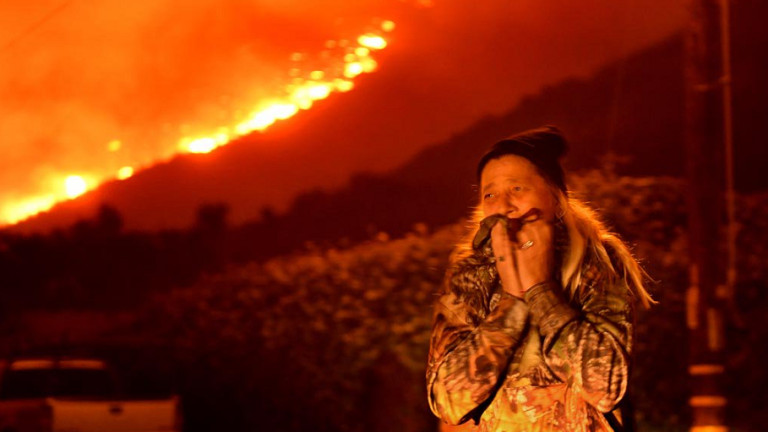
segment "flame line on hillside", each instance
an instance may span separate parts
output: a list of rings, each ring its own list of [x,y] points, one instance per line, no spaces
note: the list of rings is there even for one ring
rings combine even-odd
[[[374,72],[379,66],[370,53],[386,48],[387,42],[382,35],[373,32],[369,32],[357,37],[357,46],[350,46],[346,43],[348,53],[344,56],[341,76],[324,80],[326,72],[317,70],[311,71],[309,80],[293,79],[298,81],[286,86],[287,96],[261,102],[246,119],[232,126],[222,126],[212,133],[195,137],[182,137],[177,144],[177,150],[170,157],[186,153],[206,154],[238,138],[254,132],[262,132],[278,121],[288,119],[300,111],[310,109],[315,102],[326,98],[335,92],[348,92],[354,88],[354,79],[361,74]],[[0,212],[0,225],[13,225],[38,214],[49,210],[59,203],[76,198],[108,181],[128,179],[140,170],[169,158],[157,158],[151,165],[137,167],[123,164],[114,174],[99,178],[84,173],[63,175],[59,182],[54,182],[54,192],[31,197],[3,206]],[[396,27],[394,22],[386,20],[381,23],[380,28],[385,33],[392,31]],[[122,146],[121,140],[113,140],[108,143],[108,151],[117,152]],[[52,16],[73,2],[69,1],[48,16]]]

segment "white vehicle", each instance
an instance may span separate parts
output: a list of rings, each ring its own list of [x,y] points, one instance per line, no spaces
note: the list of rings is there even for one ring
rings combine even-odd
[[[88,358],[27,357],[0,362],[0,432],[178,432],[181,428],[179,402],[176,396],[165,399],[149,400],[134,400],[118,399],[116,381],[107,364],[102,359]]]

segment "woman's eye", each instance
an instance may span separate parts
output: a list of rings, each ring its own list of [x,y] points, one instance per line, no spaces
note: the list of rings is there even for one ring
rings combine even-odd
[[[484,199],[486,200],[491,199],[495,197],[495,194],[491,193],[487,193],[484,195]]]
[[[515,192],[519,192],[523,190],[524,189],[520,186],[514,186],[510,189]]]

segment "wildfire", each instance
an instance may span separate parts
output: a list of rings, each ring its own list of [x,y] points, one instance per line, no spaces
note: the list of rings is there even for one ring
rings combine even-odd
[[[130,166],[126,166],[119,169],[117,175],[117,179],[120,180],[124,180],[131,177],[134,173],[134,169]]]
[[[57,201],[56,197],[52,195],[47,195],[24,200],[20,202],[6,207],[3,212],[3,219],[9,224],[13,224],[25,219],[30,216],[50,209]]]
[[[221,146],[225,145],[235,138],[257,131],[263,131],[276,122],[290,118],[299,111],[311,108],[314,102],[326,98],[334,92],[347,92],[354,88],[353,78],[361,74],[375,71],[378,65],[371,55],[372,51],[386,48],[387,43],[383,36],[373,33],[368,33],[358,37],[356,46],[347,46],[348,53],[343,57],[343,78],[326,79],[328,73],[317,69],[309,74],[309,80],[289,85],[286,89],[288,95],[282,99],[263,103],[243,121],[233,127],[223,127],[213,134],[201,137],[184,137],[179,142],[180,150],[192,153],[208,153]],[[380,27],[383,32],[393,31],[395,25],[392,21],[384,21]],[[326,47],[336,47],[342,44],[337,41],[328,41]],[[293,53],[292,59],[298,61],[303,58],[301,53]]]
[[[395,22],[383,20],[376,31],[367,32],[356,39],[356,44],[346,40],[328,40],[324,47],[343,50],[341,65],[324,70],[311,70],[303,79],[300,68],[291,69],[292,82],[285,87],[282,96],[257,103],[255,108],[242,120],[230,126],[223,126],[203,136],[185,136],[179,139],[176,153],[190,153],[205,154],[227,144],[237,138],[258,131],[264,131],[276,122],[290,118],[302,110],[310,109],[315,102],[326,98],[335,92],[348,92],[354,88],[354,79],[361,74],[374,72],[379,66],[372,56],[373,52],[386,48],[387,42],[383,35],[395,29]],[[106,181],[128,179],[143,167],[124,163],[108,175],[82,174],[63,175],[53,182],[51,193],[18,201],[4,206],[0,212],[0,225],[16,223],[36,214],[51,209],[56,203],[80,196]],[[117,156],[126,145],[120,140],[114,139],[107,143],[106,149]],[[304,60],[305,54],[293,53],[290,60],[297,62]]]
[[[79,175],[69,175],[64,178],[57,191],[52,194],[30,198],[11,205],[4,208],[2,214],[3,221],[8,224],[13,224],[25,219],[30,216],[50,209],[58,202],[68,199],[73,199],[85,193],[93,186],[91,182],[84,177]]]
[[[76,175],[69,175],[65,180],[65,185],[66,195],[70,198],[75,198],[81,195],[87,191],[88,187],[87,183],[83,177]]]

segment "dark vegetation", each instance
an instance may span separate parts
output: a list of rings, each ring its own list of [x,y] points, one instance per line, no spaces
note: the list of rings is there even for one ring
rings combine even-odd
[[[6,353],[56,346],[79,346],[112,358],[127,378],[127,392],[149,394],[172,390],[183,397],[187,431],[260,430],[289,431],[311,429],[334,431],[386,430],[427,431],[437,427],[426,405],[423,377],[432,303],[443,274],[450,249],[463,232],[462,222],[434,230],[421,223],[399,239],[378,231],[360,243],[349,240],[308,243],[299,250],[266,260],[232,265],[232,229],[226,228],[226,208],[219,205],[202,206],[196,227],[188,231],[150,234],[122,233],[118,214],[106,206],[95,218],[49,236],[23,237],[4,236],[0,260],[5,298],[2,339]],[[649,286],[660,305],[639,314],[634,385],[638,419],[644,430],[683,430],[687,428],[687,338],[684,314],[684,293],[687,286],[684,193],[682,182],[672,178],[631,178],[595,171],[570,178],[575,192],[602,210],[606,220],[630,243],[655,281]],[[768,195],[749,195],[739,199],[739,287],[728,329],[729,399],[734,430],[753,430],[768,419],[760,407],[768,380],[760,360],[767,356],[763,317],[768,308],[767,283]],[[86,331],[66,327],[73,313],[112,310],[99,329]],[[64,314],[49,320],[58,330],[30,324],[22,318],[35,309]]]

